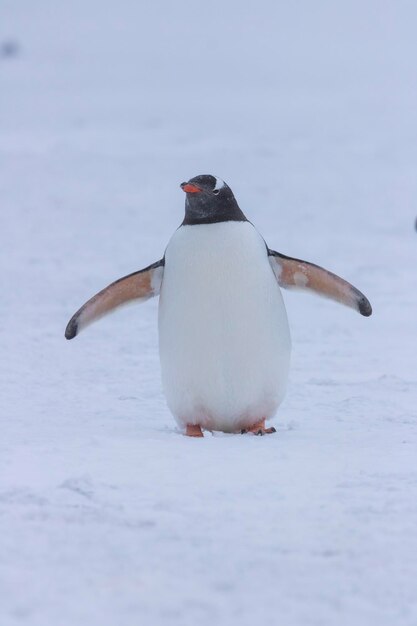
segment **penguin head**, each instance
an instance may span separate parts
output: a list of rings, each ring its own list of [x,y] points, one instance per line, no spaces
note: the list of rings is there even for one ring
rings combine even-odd
[[[215,223],[225,221],[248,221],[239,207],[231,189],[224,181],[217,177],[210,175],[199,175],[180,185],[184,192],[186,193],[184,225]]]

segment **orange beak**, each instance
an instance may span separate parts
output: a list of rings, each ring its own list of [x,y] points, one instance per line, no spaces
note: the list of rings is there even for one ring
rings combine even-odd
[[[187,183],[186,184],[185,182],[180,185],[184,192],[189,193],[198,193],[202,191],[199,187],[193,184]]]

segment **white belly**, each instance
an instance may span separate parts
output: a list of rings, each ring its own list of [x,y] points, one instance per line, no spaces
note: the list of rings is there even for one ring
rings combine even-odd
[[[232,432],[274,415],[285,394],[290,356],[290,338],[285,307],[279,288],[269,262],[264,241],[249,222],[222,222],[214,224],[183,226],[176,231],[166,248],[164,273],[160,296],[159,315],[159,334],[162,381],[169,408],[180,424],[199,424],[208,429]]]

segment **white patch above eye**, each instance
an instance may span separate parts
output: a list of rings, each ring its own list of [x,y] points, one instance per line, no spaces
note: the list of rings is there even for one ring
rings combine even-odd
[[[215,188],[214,186],[213,191],[219,191],[222,187],[226,186],[225,185],[224,181],[217,177],[215,177],[216,181]]]

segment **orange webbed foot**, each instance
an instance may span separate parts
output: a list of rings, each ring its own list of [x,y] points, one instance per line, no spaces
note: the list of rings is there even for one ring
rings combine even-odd
[[[265,417],[251,426],[247,428],[241,430],[241,434],[245,434],[250,433],[255,435],[259,435],[261,436],[267,434],[272,434],[276,432],[276,429],[273,427],[265,427]]]
[[[185,435],[191,437],[204,437],[203,433],[201,429],[200,425],[187,424],[186,427]]]

